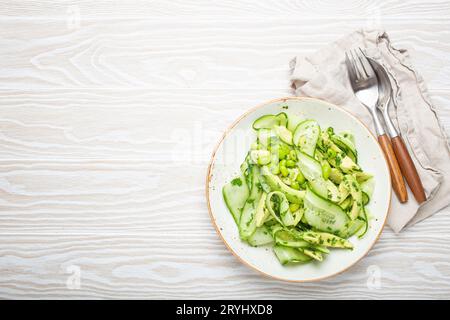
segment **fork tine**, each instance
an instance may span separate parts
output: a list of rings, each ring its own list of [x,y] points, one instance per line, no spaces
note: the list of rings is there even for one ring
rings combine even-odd
[[[353,81],[359,81],[360,77],[358,67],[357,67],[355,58],[353,55],[352,51],[351,50],[347,53],[346,51],[346,56],[348,59],[349,67],[350,65],[349,69],[351,72],[352,77],[353,75]]]
[[[346,53],[345,51],[345,61],[346,67],[348,74],[350,84],[354,92],[356,90],[355,86],[357,77],[356,79],[355,69],[350,58],[347,51]]]
[[[359,54],[357,51],[356,53],[361,63],[363,69],[368,78],[371,78],[376,77],[375,71],[373,69],[371,65],[361,48],[357,48],[359,49]]]
[[[351,54],[353,58],[356,69],[359,75],[359,80],[364,80],[367,78],[367,74],[366,74],[360,58],[358,54],[354,48],[352,51],[351,49]]]
[[[348,52],[345,52],[345,62],[347,69],[349,73],[350,79],[353,81],[356,77],[354,67],[352,64],[351,60],[348,54]]]

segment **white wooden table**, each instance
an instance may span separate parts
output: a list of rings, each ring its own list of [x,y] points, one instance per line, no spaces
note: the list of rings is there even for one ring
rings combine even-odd
[[[294,55],[309,53],[359,27],[384,27],[397,45],[409,49],[417,67],[426,79],[433,99],[446,128],[450,133],[450,2],[441,0],[427,1],[382,1],[377,4],[370,0],[334,1],[185,0],[181,1],[94,1],[0,0],[0,298],[351,298],[450,298],[450,209],[445,209],[431,218],[397,235],[387,228],[369,255],[346,273],[320,283],[290,284],[267,279],[242,265],[228,252],[213,228],[205,205],[204,184],[207,163],[212,149],[224,129],[247,108],[269,99],[289,95],[289,61]]]

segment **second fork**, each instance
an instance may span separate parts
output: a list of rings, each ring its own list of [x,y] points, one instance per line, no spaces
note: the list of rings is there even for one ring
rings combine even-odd
[[[346,63],[352,88],[356,96],[364,106],[368,109],[372,116],[379,142],[389,166],[393,188],[400,202],[403,203],[408,200],[408,196],[406,186],[397,159],[393,150],[391,142],[382,125],[378,117],[377,110],[377,104],[385,102],[386,96],[379,97],[379,85],[377,77],[374,71],[362,51],[360,53],[356,51],[346,53]]]

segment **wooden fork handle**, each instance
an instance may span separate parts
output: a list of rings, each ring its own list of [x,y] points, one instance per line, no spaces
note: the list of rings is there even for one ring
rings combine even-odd
[[[391,144],[390,138],[385,134],[378,136],[378,140],[381,147],[384,153],[389,166],[392,182],[392,186],[398,198],[401,203],[405,203],[408,199],[406,187],[399,165]]]
[[[403,140],[401,136],[397,136],[391,139],[393,149],[399,164],[401,171],[407,182],[416,200],[419,204],[426,201],[426,197],[422,183],[415,166],[405,145]]]

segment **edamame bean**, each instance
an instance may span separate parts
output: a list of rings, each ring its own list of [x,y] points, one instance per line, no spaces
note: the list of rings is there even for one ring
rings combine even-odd
[[[296,181],[292,181],[290,187],[291,185],[291,188],[298,190],[300,189],[300,184]]]
[[[327,180],[329,177],[331,171],[331,167],[328,162],[324,161],[322,164],[322,174],[324,179]]]
[[[285,159],[288,154],[290,153],[290,149],[287,145],[283,144],[282,143],[279,147],[279,158],[281,159]]]
[[[305,182],[305,178],[301,171],[300,170],[296,178],[296,181],[301,185]]]
[[[290,211],[293,212],[297,211],[300,207],[300,205],[295,203],[291,203],[289,206]]]
[[[286,167],[285,166],[281,166],[280,164],[280,168],[279,168],[281,173],[283,177],[287,177],[289,173]]]
[[[291,168],[295,167],[296,166],[296,162],[292,160],[287,160],[286,163],[286,167]]]

